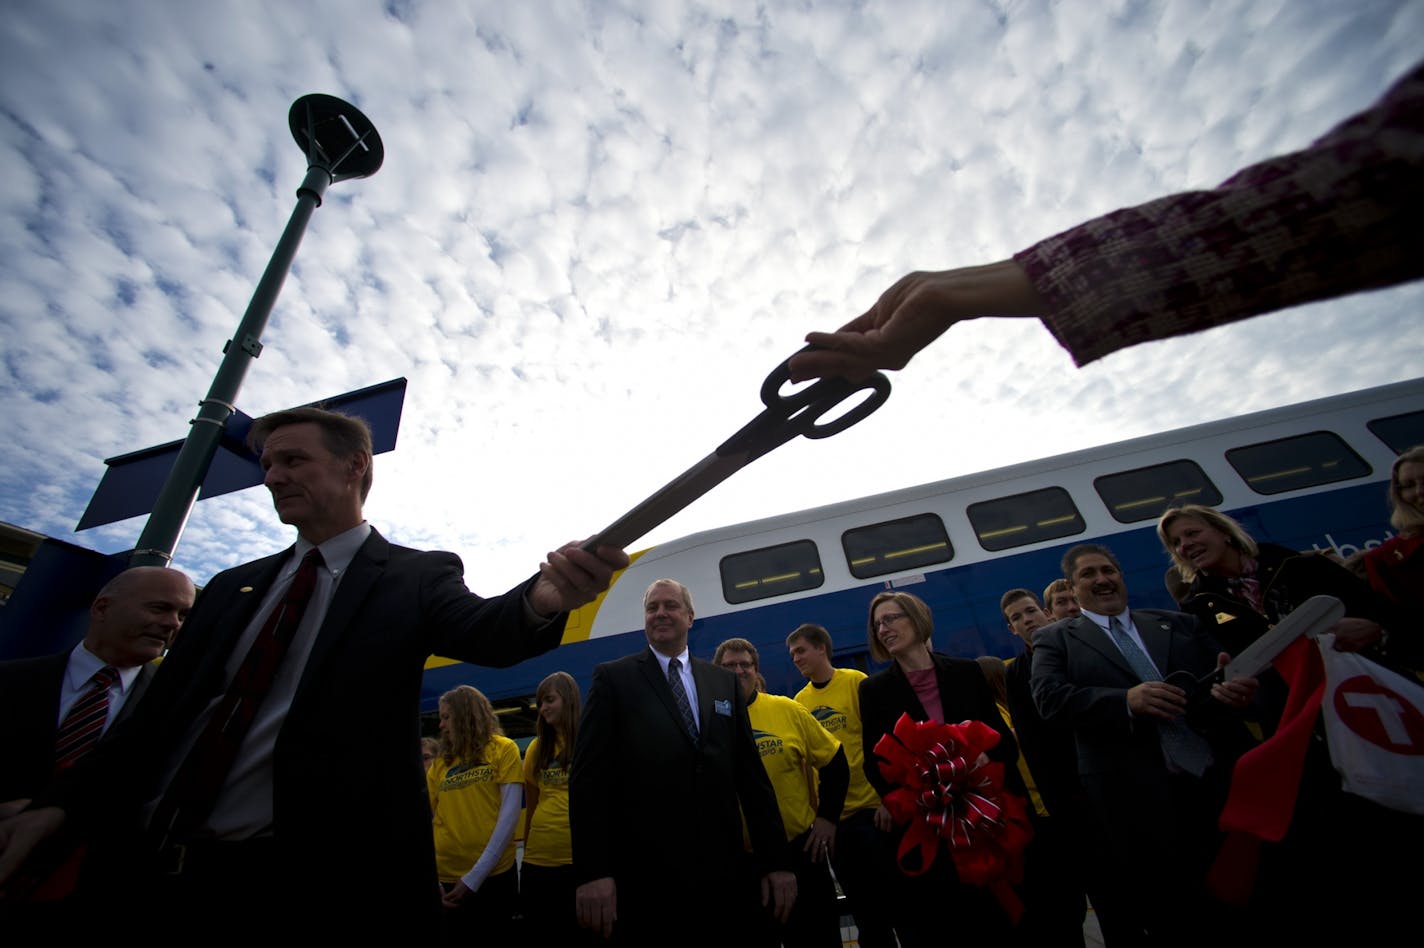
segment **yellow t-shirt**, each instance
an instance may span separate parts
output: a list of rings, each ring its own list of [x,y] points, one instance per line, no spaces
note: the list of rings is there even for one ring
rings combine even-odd
[[[547,867],[570,865],[572,860],[569,817],[568,770],[554,758],[544,770],[536,772],[539,749],[539,739],[535,738],[526,749],[523,767],[524,782],[538,786],[538,801],[533,813],[525,845],[523,861],[528,864]]]
[[[814,718],[841,743],[845,750],[851,773],[842,819],[862,810],[879,808],[879,795],[865,777],[862,729],[858,690],[859,684],[868,676],[856,669],[834,669],[832,677],[824,687],[818,688],[810,682],[797,694],[795,700],[808,709]]]
[[[763,765],[773,785],[788,839],[794,838],[809,828],[816,815],[813,793],[815,772],[834,757],[841,745],[800,703],[779,695],[759,694],[747,710]]]
[[[427,773],[427,785],[434,817],[433,823],[438,877],[443,882],[456,882],[475,865],[493,833],[500,810],[502,784],[522,785],[522,774],[518,747],[512,739],[495,735],[484,750],[483,761],[448,764],[438,756]],[[515,843],[513,837],[490,875],[498,874],[511,868],[515,861]]]

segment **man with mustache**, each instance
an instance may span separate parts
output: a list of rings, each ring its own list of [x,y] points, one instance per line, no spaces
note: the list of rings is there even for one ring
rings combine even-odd
[[[1216,819],[1225,797],[1231,764],[1247,742],[1236,713],[1255,695],[1255,679],[1237,679],[1204,689],[1182,687],[1208,675],[1228,658],[1190,615],[1156,610],[1130,610],[1120,564],[1106,547],[1085,543],[1069,550],[1062,560],[1065,577],[1071,582],[1083,614],[1044,627],[1035,635],[1031,684],[1035,703],[1046,722],[1067,725],[1074,733],[1081,784],[1106,833],[1117,889],[1141,917],[1131,926],[1146,931],[1146,944],[1201,944],[1222,916],[1203,888],[1205,872],[1217,848]]]

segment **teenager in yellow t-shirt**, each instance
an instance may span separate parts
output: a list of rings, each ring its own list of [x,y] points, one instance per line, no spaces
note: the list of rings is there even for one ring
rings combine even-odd
[[[894,878],[893,848],[888,835],[876,829],[872,820],[881,800],[865,775],[859,688],[867,674],[856,669],[833,667],[831,660],[833,648],[829,632],[821,626],[809,623],[799,626],[785,640],[792,660],[809,682],[795,697],[844,747],[850,768],[850,784],[832,848],[832,865],[856,922],[860,948],[894,948],[896,941],[886,908],[890,894],[885,889],[884,880]]]
[[[521,804],[522,776],[518,746],[503,734],[488,699],[474,687],[460,686],[440,697],[441,749],[426,776],[433,818],[437,871],[442,887],[447,934],[472,935],[498,945],[508,935],[518,889],[513,836]]]
[[[576,878],[572,864],[568,786],[569,766],[582,704],[578,685],[570,674],[555,671],[538,685],[535,698],[538,715],[535,738],[526,749],[523,768],[526,801],[525,844],[520,883],[522,911],[528,931],[522,941],[535,945],[565,945],[591,939],[591,935],[578,926],[575,905]]]
[[[759,692],[759,658],[755,646],[746,639],[732,638],[718,646],[712,662],[733,672],[748,704],[748,713],[763,765],[773,786],[788,840],[797,882],[797,898],[789,921],[771,931],[771,938],[788,948],[839,948],[842,942],[830,863],[838,816],[842,812],[850,772],[842,746],[804,707],[789,698]],[[810,779],[811,771],[817,772],[814,787]]]

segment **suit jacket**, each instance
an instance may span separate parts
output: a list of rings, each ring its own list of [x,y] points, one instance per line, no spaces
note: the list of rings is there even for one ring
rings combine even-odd
[[[999,713],[994,694],[977,662],[931,653],[946,723],[958,723],[965,720],[980,720],[999,732],[1001,740],[989,754],[989,758],[1004,763],[1005,787],[1021,795],[1026,791],[1017,769],[1018,748],[1013,734]],[[928,715],[904,672],[896,662],[888,668],[863,680],[859,687],[865,772],[868,780],[883,798],[893,787],[881,774],[874,748],[883,735],[890,733],[903,713],[908,713],[917,721],[928,721]]]
[[[1078,773],[1076,748],[1072,730],[1060,723],[1050,724],[1044,721],[1032,699],[1031,686],[1032,652],[1025,652],[1008,664],[1005,676],[1007,701],[1020,751],[1026,761],[1050,816],[1070,816],[1080,808],[1082,792]]]
[[[0,663],[0,762],[0,801],[37,797],[50,781],[54,768],[54,746],[58,728],[59,698],[71,651],[56,654]],[[119,723],[132,715],[154,675],[155,665],[143,665],[122,707],[105,733],[106,740]]]
[[[1059,621],[1039,631],[1035,638],[1031,684],[1035,702],[1045,722],[1069,725],[1074,731],[1080,775],[1110,774],[1148,780],[1165,779],[1166,772],[1155,718],[1131,716],[1125,699],[1128,690],[1142,681],[1104,630],[1085,615]],[[1192,615],[1151,609],[1130,611],[1132,619],[1153,662],[1164,677],[1181,670],[1200,678],[1215,669],[1219,645],[1202,631]],[[1211,737],[1210,728],[1225,721],[1225,715],[1217,715],[1209,698],[1189,711],[1188,722]]]
[[[686,729],[661,666],[650,648],[640,653],[595,666],[576,741],[570,773],[570,815],[574,864],[581,882],[612,876],[618,889],[620,923],[642,924],[645,915],[676,902],[690,925],[708,924],[719,908],[725,917],[729,880],[736,879],[744,862],[742,813],[760,872],[788,868],[785,837],[772,786],[762,765],[743,699],[734,674],[693,657],[691,667],[697,691],[700,742],[695,743]]]
[[[1125,933],[1147,931],[1152,944],[1203,944],[1222,929],[1215,905],[1205,897],[1204,875],[1218,849],[1217,819],[1225,798],[1231,766],[1248,741],[1240,720],[1203,690],[1188,709],[1187,724],[1208,738],[1216,761],[1200,778],[1168,771],[1155,718],[1131,716],[1126,701],[1127,690],[1141,682],[1108,634],[1085,615],[1062,620],[1036,632],[1031,683],[1035,701],[1045,721],[1066,723],[1074,729],[1081,782],[1104,835],[1105,876],[1101,880],[1113,894],[1113,923]],[[1131,610],[1131,617],[1153,662],[1164,677],[1181,670],[1199,678],[1214,670],[1219,647],[1189,614],[1155,610]]]
[[[282,867],[309,885],[330,878],[346,902],[391,914],[437,910],[432,828],[419,740],[418,708],[424,661],[433,653],[484,665],[504,667],[557,646],[565,616],[535,630],[525,629],[523,585],[497,598],[482,599],[465,588],[460,558],[448,553],[419,551],[392,545],[373,529],[339,582],[276,741],[274,752],[274,840]],[[193,718],[227,685],[224,664],[292,549],[284,552],[219,573],[204,588],[137,713],[76,770],[102,770],[103,780],[64,781],[53,801],[97,827],[136,829],[142,804],[162,791],[159,784]]]

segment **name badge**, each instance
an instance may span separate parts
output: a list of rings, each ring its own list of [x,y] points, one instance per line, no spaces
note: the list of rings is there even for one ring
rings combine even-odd
[[[714,707],[715,713],[724,716],[732,716],[731,701],[723,699],[714,699]]]

